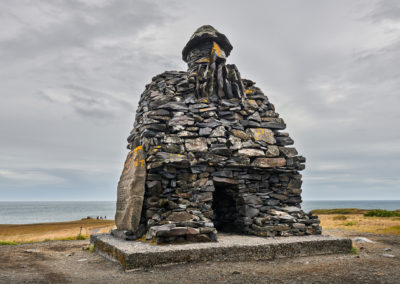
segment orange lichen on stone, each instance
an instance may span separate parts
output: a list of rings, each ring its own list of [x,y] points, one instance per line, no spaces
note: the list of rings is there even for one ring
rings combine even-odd
[[[195,62],[200,63],[206,62],[206,63],[210,62],[210,59],[208,58],[202,58],[200,59]]]
[[[258,140],[258,137],[262,134],[264,134],[265,130],[263,129],[257,129],[254,134],[254,139],[257,140]]]
[[[135,166],[139,166],[139,162],[140,164],[140,166],[143,167],[144,165],[145,160],[141,160],[137,159],[135,161]]]
[[[219,46],[216,42],[213,42],[213,48],[211,53],[214,52],[219,56],[221,57],[222,55],[221,50]]]
[[[133,150],[134,151],[134,155],[138,155],[137,154],[138,151],[143,149],[142,145],[140,145]]]

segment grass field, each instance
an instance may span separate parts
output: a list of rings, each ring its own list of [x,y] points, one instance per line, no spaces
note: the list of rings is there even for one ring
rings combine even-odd
[[[382,234],[396,235],[400,235],[400,217],[367,217],[362,214],[348,214],[344,215],[340,214],[317,214],[321,221],[321,225],[323,229],[341,229],[348,230],[365,233]]]
[[[0,244],[24,243],[29,242],[34,242],[52,240],[69,240],[86,238],[93,233],[104,233],[109,231],[115,227],[114,221],[112,220],[83,219],[83,220],[67,222],[45,223],[34,224],[12,225],[5,224],[0,226]]]

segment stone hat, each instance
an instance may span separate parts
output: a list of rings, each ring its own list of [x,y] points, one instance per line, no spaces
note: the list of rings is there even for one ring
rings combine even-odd
[[[224,34],[218,32],[215,28],[210,25],[204,25],[197,29],[188,42],[184,48],[182,52],[182,57],[185,62],[187,62],[186,58],[189,52],[198,45],[206,41],[214,41],[219,44],[224,51],[228,57],[233,47],[227,38]]]

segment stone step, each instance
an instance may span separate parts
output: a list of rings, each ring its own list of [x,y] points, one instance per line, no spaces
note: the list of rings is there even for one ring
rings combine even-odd
[[[268,261],[280,258],[296,257],[331,254],[348,253],[352,247],[352,240],[345,238],[335,237],[324,235],[316,235],[296,237],[282,237],[266,238],[254,236],[223,234],[219,233],[217,242],[158,245],[137,241],[127,241],[116,238],[108,234],[91,235],[91,243],[94,244],[95,252],[105,257],[110,260],[120,263],[125,271],[162,265],[192,262],[213,261],[243,261],[266,260]]]

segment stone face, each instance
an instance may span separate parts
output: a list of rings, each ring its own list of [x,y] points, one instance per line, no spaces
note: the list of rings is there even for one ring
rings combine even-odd
[[[200,128],[199,133],[200,136],[209,136],[211,134],[212,130],[212,129],[207,127],[205,128]]]
[[[181,212],[174,212],[170,214],[167,218],[168,221],[182,222],[186,221],[190,221],[192,219],[192,215],[187,212],[183,212],[185,211]]]
[[[265,155],[264,151],[263,151],[259,149],[253,149],[243,148],[238,151],[238,155],[239,154],[251,157],[263,156]]]
[[[190,117],[186,116],[179,116],[172,118],[168,123],[169,126],[176,126],[193,125],[194,123],[194,119]]]
[[[298,172],[304,169],[305,158],[299,155],[295,148],[286,146],[294,143],[288,133],[280,131],[287,126],[275,110],[274,106],[253,81],[242,78],[238,68],[233,64],[226,64],[228,53],[225,39],[212,28],[200,28],[187,45],[184,58],[188,65],[187,71],[167,71],[154,77],[141,95],[133,128],[127,140],[130,151],[119,185],[116,220],[117,228],[113,234],[132,240],[143,236],[156,243],[217,241],[217,231],[234,232],[264,236],[282,236],[320,234],[321,229],[317,218],[301,210],[301,176]]]
[[[249,131],[249,133],[255,141],[263,141],[267,143],[268,144],[274,144],[275,142],[274,134],[273,134],[272,130],[264,128],[250,128]]]
[[[251,137],[251,135],[250,135],[245,132],[241,130],[233,129],[232,132],[232,134],[236,137],[240,138],[242,140],[249,140]]]
[[[292,147],[279,147],[279,151],[286,157],[293,157],[298,155],[298,153],[296,149]]]
[[[205,152],[208,150],[206,138],[197,138],[195,139],[187,139],[185,142],[185,147],[187,151],[200,152]]]
[[[286,165],[286,160],[283,158],[257,158],[252,164],[252,166],[262,168],[263,168],[282,167]]]
[[[118,185],[117,196],[117,206],[115,218],[115,223],[120,230],[126,230],[135,231],[138,229],[142,208],[145,190],[146,174],[145,154],[141,145],[130,152],[127,157],[121,177]]]
[[[212,132],[210,136],[211,137],[225,137],[225,128],[223,126],[219,126],[215,128]]]
[[[279,156],[279,149],[278,147],[273,145],[269,145],[267,148],[266,155],[268,157],[275,157]]]

